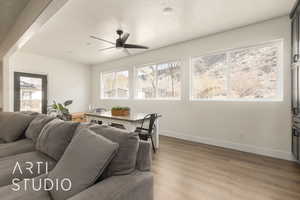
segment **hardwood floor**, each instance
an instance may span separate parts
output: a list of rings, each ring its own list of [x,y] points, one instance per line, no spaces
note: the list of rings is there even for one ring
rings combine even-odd
[[[155,183],[154,192],[155,200],[300,200],[300,166],[292,162],[237,151],[208,145],[195,143],[176,139],[162,136],[159,152],[154,155],[153,168],[153,172],[155,175]]]

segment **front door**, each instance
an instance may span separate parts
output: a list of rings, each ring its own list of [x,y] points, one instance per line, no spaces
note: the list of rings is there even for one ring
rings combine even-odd
[[[47,112],[47,76],[45,75],[35,74],[16,72],[14,74],[14,111],[30,111],[42,113],[46,114]]]

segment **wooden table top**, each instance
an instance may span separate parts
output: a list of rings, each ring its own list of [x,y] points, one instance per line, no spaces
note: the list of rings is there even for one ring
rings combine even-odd
[[[112,112],[103,112],[99,113],[87,113],[85,114],[86,116],[102,118],[118,120],[126,121],[131,122],[139,122],[143,120],[147,114],[143,113],[130,113],[130,115],[126,116],[115,116],[110,113]],[[163,117],[160,115],[158,115],[158,117]],[[151,117],[149,116],[150,117],[146,119],[148,119]]]

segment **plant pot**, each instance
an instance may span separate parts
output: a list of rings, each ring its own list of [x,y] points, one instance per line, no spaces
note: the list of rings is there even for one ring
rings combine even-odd
[[[116,110],[112,109],[111,112],[112,115],[115,116],[128,116],[130,114],[129,110],[121,110],[123,109]]]

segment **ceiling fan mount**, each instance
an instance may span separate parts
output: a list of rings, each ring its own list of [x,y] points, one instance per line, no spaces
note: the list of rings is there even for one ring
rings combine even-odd
[[[123,31],[123,30],[118,29],[116,32],[121,38],[121,36],[124,32]]]
[[[129,33],[124,33],[124,31],[119,29],[116,32],[119,37],[117,38],[115,43],[95,36],[89,36],[93,39],[99,40],[110,44],[114,45],[114,46],[98,50],[101,51],[102,51],[110,49],[117,48],[118,49],[123,48],[126,53],[129,54],[130,54],[128,50],[129,49],[147,49],[150,47],[142,46],[143,45],[127,44],[126,42],[128,39],[130,35]]]
[[[123,48],[124,45],[126,41],[124,41],[122,40],[122,36],[124,32],[123,31],[119,29],[119,30],[116,31],[116,32],[119,36],[119,37],[116,41],[116,48]]]

